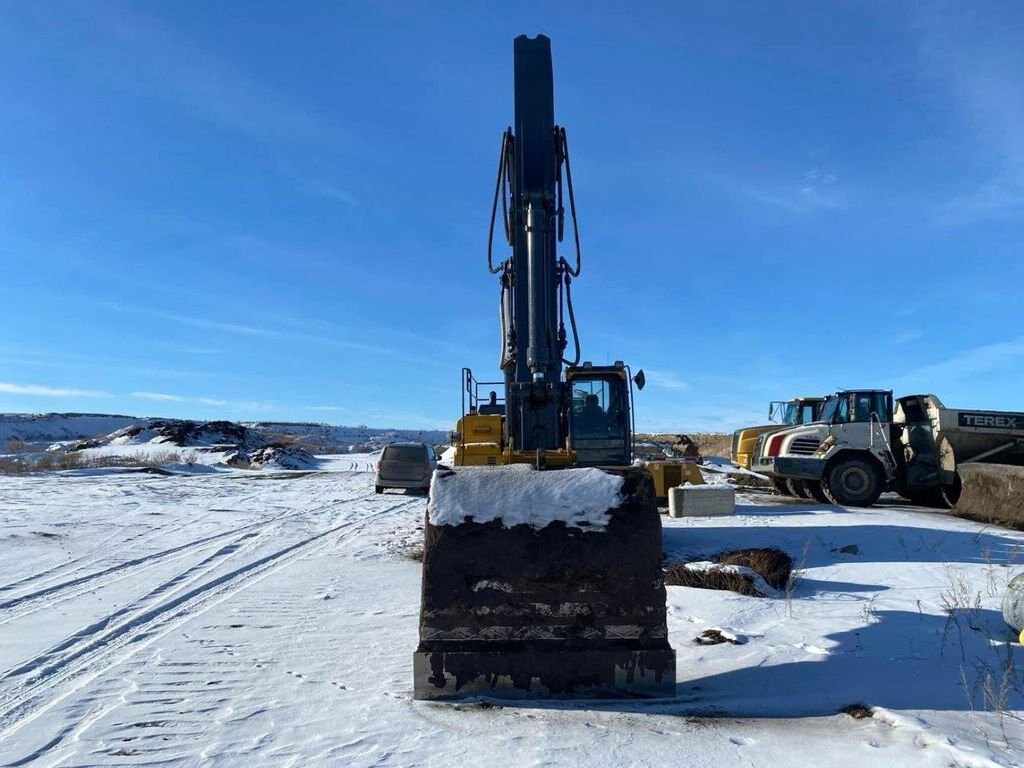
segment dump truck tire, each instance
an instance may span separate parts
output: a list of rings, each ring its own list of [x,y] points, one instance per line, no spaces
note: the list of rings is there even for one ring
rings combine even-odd
[[[803,480],[790,478],[785,478],[785,484],[789,495],[798,498],[806,499],[810,498],[808,491]]]
[[[773,486],[778,493],[782,495],[789,495],[790,492],[786,484],[785,479],[781,478],[773,477],[771,482]]]
[[[375,489],[375,493],[380,494],[382,494],[384,490],[384,487],[376,484]]]
[[[883,489],[882,479],[876,466],[866,459],[855,457],[848,457],[839,459],[826,470],[822,483],[823,490],[829,501],[837,505],[846,506],[869,507],[877,501]]]
[[[812,499],[821,503],[830,504],[831,502],[824,492],[821,481],[806,480],[804,484]]]

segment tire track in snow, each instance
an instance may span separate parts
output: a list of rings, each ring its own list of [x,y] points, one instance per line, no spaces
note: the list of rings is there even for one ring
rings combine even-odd
[[[367,513],[355,520],[349,519],[254,560],[162,602],[139,611],[116,626],[106,629],[99,627],[96,632],[78,638],[74,636],[57,648],[26,661],[22,667],[32,675],[8,693],[0,695],[0,741],[66,697],[86,685],[108,669],[127,660],[137,651],[172,630],[251,585],[296,561],[334,543],[341,543],[357,535],[374,522],[423,501],[419,498],[409,498],[387,507]],[[359,515],[363,510],[358,507],[351,511]]]
[[[0,594],[43,584],[110,559],[109,554],[111,547],[123,548],[137,545],[160,536],[171,523],[150,527],[112,544],[120,529],[105,538],[91,551],[42,571],[33,573],[6,584],[0,584]],[[239,507],[272,495],[269,488],[262,488],[255,492],[247,492],[252,478],[243,476],[230,479],[235,486],[234,491],[244,493],[239,498],[229,497],[231,507]],[[158,490],[148,486],[153,482],[151,477],[140,478],[133,476],[113,478],[119,489],[134,495],[141,490],[151,494]],[[112,481],[110,477],[96,478],[75,478],[82,481],[109,485]],[[189,488],[202,500],[207,495],[202,485],[194,485]],[[194,520],[174,521],[173,527],[179,531],[184,527],[194,524]],[[209,507],[210,511],[223,512],[246,511],[242,510]],[[330,475],[330,472],[316,472],[301,475],[306,477]],[[206,476],[182,476],[188,480],[207,480]],[[12,599],[0,603],[0,610],[13,603]],[[225,495],[222,488],[214,495],[221,498]],[[142,488],[137,487],[139,479],[145,484]],[[120,485],[128,485],[128,490],[120,489]],[[29,596],[17,595],[18,600]],[[161,497],[166,489],[161,488]],[[16,499],[9,502],[16,505]],[[97,499],[94,503],[103,503]]]
[[[0,586],[0,594],[14,590],[48,582],[69,572],[75,572],[110,559],[110,547],[132,547],[162,535],[169,524],[165,524],[141,530],[114,544],[111,543],[121,531],[117,530],[99,542],[97,546],[87,553],[54,566],[46,570],[31,574],[12,582]],[[233,500],[233,504],[244,504],[260,498],[267,494],[265,489]],[[190,520],[175,527],[179,529],[195,522]],[[11,599],[0,604],[0,611],[5,605],[12,604]],[[18,600],[29,596],[19,595]]]
[[[13,598],[0,602],[0,626],[41,610],[50,608],[55,604],[105,586],[159,563],[164,560],[187,556],[208,545],[237,534],[290,518],[315,514],[337,503],[346,503],[372,497],[373,492],[337,500],[310,509],[285,511],[270,518],[204,537],[154,553],[131,559],[110,567],[93,572]]]

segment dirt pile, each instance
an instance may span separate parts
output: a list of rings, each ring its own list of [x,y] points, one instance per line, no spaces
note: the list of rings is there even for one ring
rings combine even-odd
[[[118,430],[107,436],[106,442],[113,444],[153,443],[196,448],[231,447],[246,451],[259,449],[268,446],[268,440],[258,431],[233,422],[223,421],[200,422],[187,420],[146,420]]]
[[[671,455],[679,452],[673,450],[673,445],[678,445],[680,435],[685,436],[689,442],[695,445],[700,456],[714,456],[729,457],[732,435],[723,433],[700,433],[692,432],[686,433],[637,433],[635,437],[636,449],[637,454],[643,457]]]
[[[961,477],[963,488],[954,510],[957,515],[987,523],[995,523],[1024,530],[1024,467],[995,464],[970,463],[959,466],[958,471]]]
[[[313,455],[298,446],[276,444],[262,447],[252,452],[241,450],[232,451],[225,458],[225,463],[229,466],[241,469],[267,469],[305,470],[317,468],[318,462]]]

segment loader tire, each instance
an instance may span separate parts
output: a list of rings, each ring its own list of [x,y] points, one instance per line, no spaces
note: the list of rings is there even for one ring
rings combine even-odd
[[[804,483],[809,494],[812,499],[820,503],[827,504],[832,504],[824,492],[821,481],[807,480]]]
[[[884,483],[876,466],[869,461],[858,457],[841,458],[827,469],[822,482],[822,489],[828,500],[834,504],[843,506],[869,507],[875,503],[883,491]]]
[[[808,491],[806,487],[805,481],[800,479],[786,478],[785,482],[789,495],[798,498],[806,499],[810,498]]]

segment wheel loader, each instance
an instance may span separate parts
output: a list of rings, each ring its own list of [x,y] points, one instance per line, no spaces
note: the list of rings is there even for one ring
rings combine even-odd
[[[661,568],[661,526],[650,472],[633,464],[633,383],[643,388],[642,370],[634,377],[623,361],[601,366],[582,360],[570,285],[580,273],[581,260],[566,129],[555,123],[550,40],[543,36],[514,38],[514,121],[501,138],[486,266],[499,282],[500,381],[477,381],[469,368],[462,371],[462,412],[453,435],[454,465],[433,474],[426,519],[419,640],[414,656],[414,696],[419,699],[450,699],[481,694],[503,698],[669,696],[675,692],[675,656],[667,641],[666,597]],[[497,219],[512,253],[496,264],[492,252]],[[575,258],[570,261],[558,253],[565,231],[567,201]],[[566,355],[572,333],[573,355]]]

